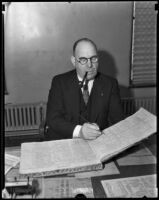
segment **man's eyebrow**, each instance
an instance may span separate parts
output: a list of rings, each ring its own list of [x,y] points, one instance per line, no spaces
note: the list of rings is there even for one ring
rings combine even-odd
[[[78,58],[91,58],[99,55],[96,55],[98,54],[94,55],[90,57],[86,57],[82,56]]]

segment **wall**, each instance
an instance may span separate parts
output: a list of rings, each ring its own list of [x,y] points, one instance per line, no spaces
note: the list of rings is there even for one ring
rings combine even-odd
[[[12,2],[7,9],[5,19],[5,69],[7,88],[9,94],[5,96],[5,103],[15,103],[30,102],[47,101],[48,94],[51,83],[52,77],[60,73],[73,69],[70,61],[70,57],[72,53],[73,42],[81,37],[89,37],[96,43],[100,51],[100,71],[117,78],[120,85],[121,92],[121,96],[148,96],[155,95],[155,88],[133,89],[129,89],[130,58],[131,42],[131,30],[132,26],[131,22],[132,14],[132,2],[74,2],[70,3],[64,2],[22,2],[18,3]]]

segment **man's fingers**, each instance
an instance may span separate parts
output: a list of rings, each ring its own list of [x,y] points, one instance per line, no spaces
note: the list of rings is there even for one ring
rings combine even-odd
[[[90,130],[84,133],[84,137],[87,139],[94,139],[100,136],[101,134],[102,133],[93,129]]]
[[[96,139],[98,137],[96,135],[86,134],[85,137],[85,139],[90,140]]]
[[[87,123],[87,127],[91,129],[98,130],[99,130],[99,126],[97,124],[93,123]]]
[[[85,139],[95,139],[101,135],[101,131],[100,133],[99,128],[97,124],[86,123],[82,126],[81,131],[81,137]]]
[[[86,135],[85,139],[90,140],[91,140],[95,139],[99,137],[99,135]]]
[[[97,136],[101,135],[101,132],[97,130],[91,130],[90,132],[91,136],[93,133],[93,135],[97,135]]]

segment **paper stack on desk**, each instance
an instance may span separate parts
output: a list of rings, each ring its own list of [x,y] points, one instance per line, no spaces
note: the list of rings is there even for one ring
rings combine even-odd
[[[39,142],[23,143],[21,146],[20,174],[24,176],[45,176],[78,172],[83,171],[92,171],[102,169],[103,166],[102,163],[144,139],[156,132],[156,116],[152,114],[143,108],[140,108],[136,113],[114,125],[102,131],[104,133],[96,139],[94,140],[73,139],[59,140],[43,142]]]

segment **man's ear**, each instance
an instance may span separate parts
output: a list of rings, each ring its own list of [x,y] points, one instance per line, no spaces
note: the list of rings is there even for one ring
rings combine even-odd
[[[71,61],[74,67],[75,65],[75,58],[72,54],[71,59]]]

